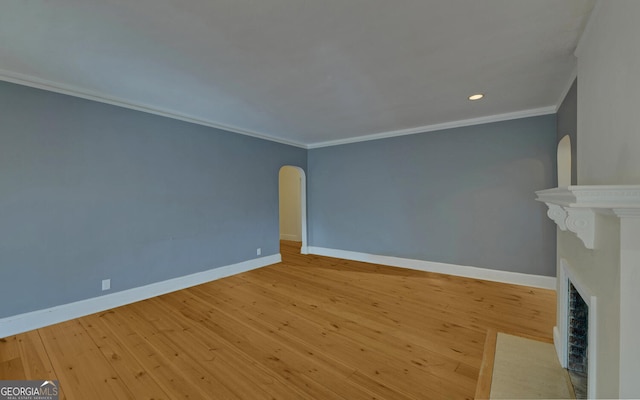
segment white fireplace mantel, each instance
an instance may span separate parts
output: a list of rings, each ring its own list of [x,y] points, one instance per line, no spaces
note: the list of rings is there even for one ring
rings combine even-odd
[[[595,249],[595,236],[598,213],[614,214],[621,218],[632,217],[640,217],[640,185],[590,185],[588,186],[569,186],[537,191],[537,200],[545,203],[549,208],[547,214],[558,226],[561,230],[574,232],[582,241],[587,249]]]
[[[558,300],[560,305],[557,324],[554,330],[554,340],[561,365],[567,366],[567,344],[566,305],[568,300],[567,279],[579,284],[576,288],[582,287],[581,295],[589,301],[589,362],[588,397],[640,398],[640,349],[638,307],[640,301],[640,185],[597,185],[591,186],[569,186],[537,191],[537,200],[545,203],[548,207],[548,216],[558,224],[559,229],[575,233],[591,254],[582,253],[580,248],[563,242],[566,246],[558,249]],[[618,383],[612,383],[611,376],[601,373],[603,369],[615,366],[611,363],[598,365],[600,350],[603,346],[617,353],[610,358],[617,361]],[[600,309],[601,301],[604,308],[617,309],[619,320],[618,329],[612,328],[611,319],[616,320],[616,316],[608,315],[606,322],[600,312],[596,318],[594,310]],[[616,274],[613,285],[618,288],[598,285],[599,277],[611,278],[611,274]],[[590,277],[586,275],[581,264],[587,259],[593,260]],[[619,222],[619,235],[612,235],[612,218],[617,218]],[[605,389],[598,393],[597,386],[604,383]]]

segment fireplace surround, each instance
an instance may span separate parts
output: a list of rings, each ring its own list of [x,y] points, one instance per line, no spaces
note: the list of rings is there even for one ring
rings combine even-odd
[[[561,259],[558,280],[558,311],[557,324],[554,330],[554,341],[559,359],[563,368],[583,374],[587,377],[587,386],[581,390],[586,392],[587,396],[579,396],[580,389],[576,388],[576,398],[594,398],[596,391],[597,339],[597,319],[598,315],[597,298],[581,279],[573,274],[568,266],[567,260]],[[586,309],[586,315],[581,315],[584,310],[577,310],[581,302]],[[574,315],[576,311],[580,315]]]
[[[636,378],[640,370],[640,340],[637,333],[640,328],[640,320],[637,309],[640,304],[640,203],[640,185],[626,185],[602,186],[570,186],[538,191],[537,200],[545,203],[548,208],[547,215],[558,224],[558,255],[557,278],[558,304],[557,323],[554,329],[554,340],[559,359],[563,367],[567,366],[569,353],[567,332],[569,281],[573,284],[588,306],[588,368],[589,372],[588,389],[588,398],[604,397],[633,398],[640,396],[640,380]]]

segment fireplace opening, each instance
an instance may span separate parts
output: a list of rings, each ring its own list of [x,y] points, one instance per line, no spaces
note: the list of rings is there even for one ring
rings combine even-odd
[[[589,307],[573,284],[569,281],[568,306],[568,358],[567,367],[574,389],[577,399],[587,399],[588,365],[588,333]]]

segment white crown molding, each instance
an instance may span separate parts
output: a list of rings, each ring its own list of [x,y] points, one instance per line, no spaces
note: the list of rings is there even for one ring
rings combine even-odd
[[[514,112],[448,122],[400,130],[379,133],[349,138],[314,143],[307,145],[307,149],[312,149],[375,140],[415,134],[442,130],[483,124],[544,115],[553,114],[556,112],[557,106],[551,106]]]
[[[451,275],[483,280],[556,290],[556,278],[552,277],[527,274],[469,266],[402,258],[326,248],[321,247],[309,246],[309,253],[318,255],[371,263],[435,273]]]
[[[596,246],[596,234],[598,221],[596,213],[616,214],[619,218],[640,218],[640,185],[588,185],[586,186],[569,186],[537,191],[537,200],[545,203],[549,209],[547,214],[558,226],[562,230],[568,230],[575,233],[582,241],[586,248],[593,250]]]
[[[81,88],[76,86],[59,83],[22,74],[4,70],[0,70],[0,81],[4,81],[21,85],[63,94],[107,104],[161,116],[235,133],[260,139],[306,149],[306,145],[299,142],[282,139],[256,132],[199,118],[150,105],[138,102],[134,102],[102,93]]]
[[[62,305],[8,317],[0,319],[0,338],[6,337],[35,329],[88,315],[150,298],[201,284],[281,262],[281,254],[276,254],[213,269],[139,287]]]
[[[449,129],[544,115],[556,113],[560,103],[551,106],[461,120],[423,126],[393,131],[384,132],[343,139],[307,144],[295,141],[283,139],[244,129],[207,120],[138,102],[134,102],[124,99],[70,85],[55,82],[27,75],[4,70],[0,70],[0,80],[21,85],[76,97],[156,115],[235,133],[305,149],[310,149],[389,138]],[[572,78],[567,87],[562,100],[570,88],[574,78]]]

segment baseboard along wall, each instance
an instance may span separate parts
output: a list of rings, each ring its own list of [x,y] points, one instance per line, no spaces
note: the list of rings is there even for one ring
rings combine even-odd
[[[556,288],[556,278],[552,277],[527,274],[476,267],[402,258],[364,253],[319,247],[309,246],[307,251],[311,254],[385,265],[416,270],[478,279],[555,290]]]
[[[0,338],[6,337],[113,308],[172,292],[277,263],[282,261],[280,253],[246,261],[164,281],[88,299],[0,319]],[[556,290],[556,278],[552,277],[533,275],[475,267],[394,257],[319,247],[308,246],[303,253],[332,257],[424,271],[513,284]]]
[[[0,319],[0,338],[6,337],[99,312],[190,287],[281,262],[281,254],[276,254],[212,269],[147,285],[49,308],[7,317]]]

